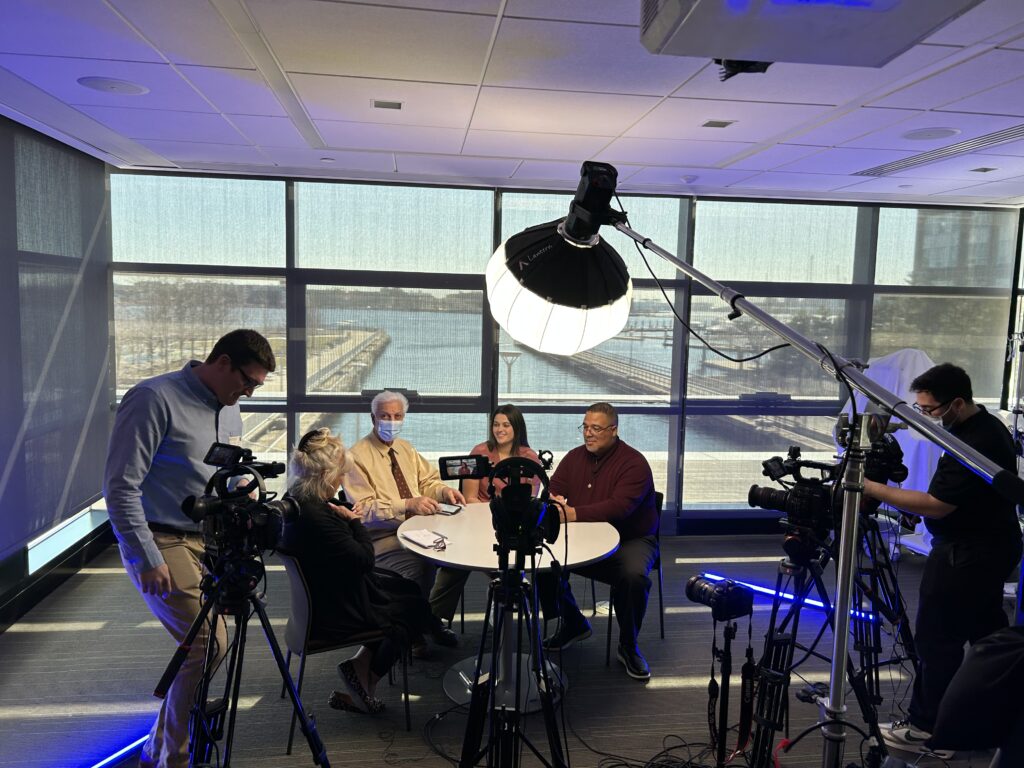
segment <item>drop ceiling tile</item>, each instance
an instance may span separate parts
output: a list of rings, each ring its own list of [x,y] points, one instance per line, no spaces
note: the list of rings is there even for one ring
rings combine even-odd
[[[269,158],[260,152],[257,148],[250,146],[215,144],[179,141],[140,140],[140,143],[164,157],[176,163],[199,163],[212,162],[243,163],[255,165],[268,166],[272,164]]]
[[[970,154],[955,157],[904,170],[889,175],[894,177],[911,178],[959,179],[966,182],[985,183],[1007,179],[1024,174],[1024,157],[983,155]],[[972,170],[981,167],[996,169],[988,172],[979,172]]]
[[[978,92],[972,96],[945,105],[941,109],[947,111],[1007,115],[1024,117],[1024,79],[1018,79],[994,88]]]
[[[877,193],[913,195],[930,195],[964,187],[964,182],[959,180],[899,178],[891,177],[850,177],[850,185],[839,188],[844,192],[854,192],[869,195]]]
[[[805,173],[852,174],[862,170],[909,157],[915,153],[904,151],[846,148],[826,148],[814,154],[781,166],[776,169],[788,173],[798,172]]]
[[[770,102],[840,105],[868,94],[899,78],[905,77],[948,56],[958,49],[939,46],[915,46],[881,68],[799,64],[776,62],[764,73],[741,74],[722,82],[719,78],[719,67],[711,62],[694,78],[673,95],[679,97]]]
[[[924,42],[967,47],[1003,32],[1024,19],[1024,9],[1019,0],[985,0],[984,2],[951,21],[928,37]]]
[[[671,98],[663,102],[626,132],[628,137],[688,139],[748,142],[764,141],[779,134],[790,131],[829,112],[832,107],[822,106]],[[710,120],[737,121],[725,128],[703,128],[702,124]]]
[[[640,8],[638,4],[627,2],[594,2],[590,0],[509,0],[506,9],[506,16],[518,16],[559,20],[563,19],[593,23],[629,25],[635,27],[637,37],[639,37]]]
[[[176,112],[164,110],[130,109],[115,107],[81,106],[80,110],[108,127],[129,138],[169,141],[191,141],[215,144],[244,144],[249,143],[219,114],[189,112]]]
[[[264,152],[276,165],[295,168],[315,168],[328,173],[344,171],[365,171],[389,173],[394,172],[394,159],[392,154],[387,152],[351,152],[327,149],[271,148],[264,148]],[[334,161],[329,163],[322,162],[325,157],[330,158]]]
[[[627,181],[631,185],[642,185],[646,184],[678,187],[697,186],[705,187],[710,186],[726,187],[754,175],[749,171],[725,169],[713,169],[693,167],[667,167],[649,166],[641,169],[636,173],[628,177]]]
[[[57,56],[134,61],[163,62],[159,54],[118,17],[102,0],[6,0],[3,5],[0,27],[0,52]]]
[[[582,136],[504,131],[471,130],[467,133],[463,154],[487,156],[529,158],[537,160],[575,160],[578,169],[580,161],[590,158],[613,139],[608,136]]]
[[[150,0],[113,0],[113,5],[135,26],[173,63],[224,67],[251,68],[253,64],[235,37],[231,29],[209,0],[174,0],[170,2],[154,2]]]
[[[598,155],[599,160],[613,163],[622,162],[642,164],[712,166],[755,145],[742,142],[681,140],[663,139],[634,138],[625,137],[616,140]]]
[[[936,109],[973,95],[982,89],[1008,82],[1024,75],[1024,51],[992,50],[948,69],[942,71],[870,103],[869,106],[911,109]]]
[[[706,64],[704,60],[651,54],[642,46],[636,27],[582,24],[559,21],[512,19],[503,19],[486,74],[485,84],[510,87],[667,96]]]
[[[314,75],[292,75],[290,78],[311,118],[315,120],[332,120],[446,127],[465,127],[471,117],[477,88],[471,86]],[[402,102],[401,110],[373,108],[374,100]]]
[[[448,11],[470,13],[496,15],[500,5],[500,0],[374,0],[374,4],[384,6],[413,8],[423,10]]]
[[[922,112],[910,118],[844,143],[844,146],[883,149],[908,150],[917,153],[922,153],[1009,128],[1024,123],[1020,118],[947,112]],[[921,141],[903,138],[904,134],[914,130],[935,127],[946,127],[959,130],[960,134],[947,138]]]
[[[230,115],[227,116],[250,141],[257,146],[276,147],[301,147],[305,148],[309,146],[290,119],[286,117],[278,117],[243,115]]]
[[[379,150],[400,152],[459,154],[465,132],[459,128],[447,128],[369,123],[326,121],[322,120],[314,122],[326,144],[331,147],[354,150]]]
[[[1019,177],[988,183],[984,183],[967,187],[962,187],[955,190],[957,194],[975,197],[985,197],[993,200],[998,199],[1024,196],[1024,175]]]
[[[510,178],[520,164],[519,160],[459,156],[396,154],[396,161],[398,173],[433,176],[469,178],[474,177],[497,178]]]
[[[729,164],[727,168],[756,171],[771,170],[785,164],[821,151],[821,147],[815,146],[807,146],[792,144],[775,144]]]
[[[731,185],[730,189],[750,189],[806,191],[828,191],[847,186],[850,182],[850,176],[825,174],[787,173],[779,171],[770,171],[746,178]]]
[[[371,5],[297,0],[248,0],[247,4],[261,30],[286,71],[292,73],[326,74],[447,83],[479,83],[495,20],[494,16],[392,8]]]
[[[512,177],[515,181],[538,180],[548,181],[555,180],[573,184],[578,184],[580,177],[581,164],[577,162],[560,162],[527,160],[523,162],[517,169]]]
[[[92,60],[88,59],[28,56],[0,54],[0,65],[63,102],[75,105],[120,106],[132,108],[154,108],[200,112],[212,112],[213,108],[167,64]],[[131,82],[149,89],[148,93],[134,96],[95,90],[80,85],[77,80],[86,76],[109,78]]]
[[[286,112],[260,73],[251,69],[238,69],[180,66],[180,71],[218,110],[224,113],[273,116],[286,116]]]
[[[835,146],[852,141],[860,137],[902,122],[922,113],[915,110],[860,108],[841,114],[834,118],[799,133],[795,136],[789,137],[787,141],[804,145]]]
[[[481,89],[471,125],[471,129],[539,132],[590,135],[619,135],[659,101],[656,97],[622,95],[612,96],[602,94],[485,87]]]

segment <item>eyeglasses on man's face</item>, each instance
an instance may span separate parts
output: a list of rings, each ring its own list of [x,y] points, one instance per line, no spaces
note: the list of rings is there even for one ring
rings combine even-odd
[[[232,367],[241,375],[246,389],[254,390],[262,386],[264,382],[259,381],[246,374],[244,370],[239,366],[233,364]]]
[[[590,425],[585,423],[578,426],[578,430],[582,433],[590,433],[599,435],[608,430],[615,428],[617,425],[612,424],[607,426]]]
[[[923,406],[915,402],[911,405],[915,411],[924,415],[931,415],[937,410],[949,405],[953,400],[948,400],[931,406],[925,405]]]

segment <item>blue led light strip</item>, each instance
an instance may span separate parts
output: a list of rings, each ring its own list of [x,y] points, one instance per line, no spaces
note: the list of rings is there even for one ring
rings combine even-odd
[[[93,765],[89,768],[103,768],[114,765],[118,760],[144,743],[149,738],[149,733],[119,750],[113,754]]]
[[[728,580],[746,587],[758,593],[773,597],[777,594],[775,589],[754,584],[705,571],[702,576],[712,581],[718,582]],[[871,613],[857,610],[850,610],[851,615],[869,621],[875,621],[875,615]],[[820,601],[805,596],[803,603],[819,610],[825,610],[825,605]],[[782,592],[778,594],[783,600],[791,601],[795,599],[793,594]]]

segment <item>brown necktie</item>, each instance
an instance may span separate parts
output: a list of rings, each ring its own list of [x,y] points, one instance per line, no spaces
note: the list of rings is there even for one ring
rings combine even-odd
[[[413,497],[405,477],[399,465],[396,453],[394,449],[390,447],[389,453],[391,464],[391,469],[399,491],[401,499],[408,499]]]

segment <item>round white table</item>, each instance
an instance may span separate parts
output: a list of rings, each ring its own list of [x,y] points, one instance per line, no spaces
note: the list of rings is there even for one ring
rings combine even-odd
[[[499,569],[498,556],[494,549],[496,542],[489,506],[486,502],[467,505],[456,515],[416,515],[405,520],[398,529],[398,538],[403,547],[439,565],[457,569],[491,572]],[[548,547],[564,568],[575,568],[602,560],[618,550],[619,534],[609,522],[562,524],[558,539]],[[516,675],[511,674],[516,650],[515,622],[504,620],[496,686],[496,700],[510,703],[514,698]],[[471,699],[478,657],[474,655],[452,666],[444,677],[444,691],[455,703],[467,703]],[[402,533],[423,529],[445,539],[444,550],[420,546],[405,538]],[[521,685],[519,708],[522,712],[538,711],[540,703],[533,685]],[[545,550],[537,559],[536,570],[548,570],[551,566],[551,556]],[[530,680],[527,656],[523,655],[518,661],[520,680]],[[553,680],[561,680],[563,689],[567,682],[554,665],[546,662]],[[489,655],[485,654],[483,669],[490,669]],[[509,559],[514,563],[515,553]]]

